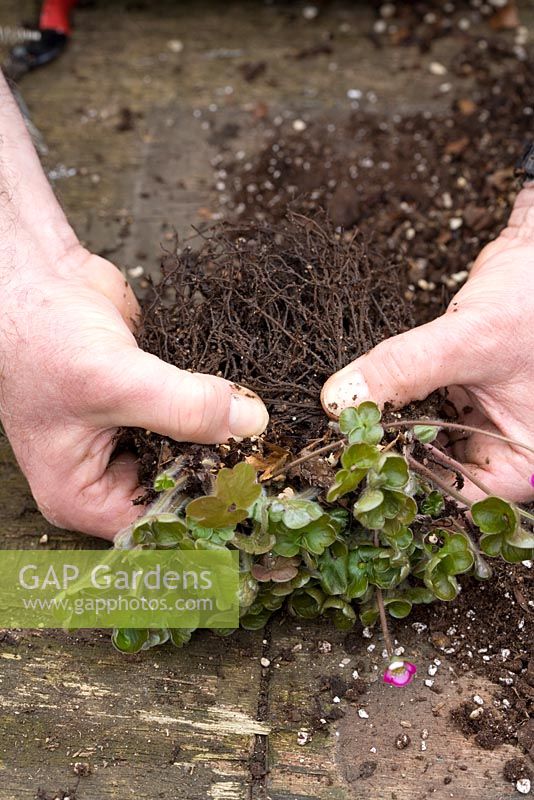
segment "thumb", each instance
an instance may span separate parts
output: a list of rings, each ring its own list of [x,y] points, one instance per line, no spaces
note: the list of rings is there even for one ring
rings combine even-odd
[[[497,238],[491,241],[484,247],[470,270],[470,279],[474,278],[491,261],[492,257],[513,248],[524,246],[528,248],[528,259],[531,260],[531,245],[534,240],[534,182],[530,182],[518,193],[513,206],[507,226],[502,230]]]
[[[218,377],[200,373],[192,373],[177,368],[139,349],[133,348],[127,352],[120,369],[120,380],[122,385],[116,393],[113,408],[106,411],[106,425],[129,426],[144,428],[180,441],[188,441],[207,444],[224,442],[232,437],[248,437],[261,434],[269,423],[269,415],[261,399],[252,391]]]
[[[344,408],[357,405],[366,400],[373,400],[382,407],[388,402],[398,409],[413,400],[423,399],[438,388],[455,384],[462,384],[476,380],[477,364],[467,363],[469,349],[466,345],[465,326],[458,313],[449,312],[436,320],[382,342],[370,351],[330,377],[322,388],[321,399],[325,411],[332,417],[337,417]]]
[[[531,242],[534,236],[534,181],[530,181],[518,194],[507,226],[500,235],[505,238],[523,240]]]

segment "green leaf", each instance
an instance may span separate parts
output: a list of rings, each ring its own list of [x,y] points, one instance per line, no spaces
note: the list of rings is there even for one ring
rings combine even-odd
[[[361,403],[357,408],[348,408],[343,410],[340,415],[339,421],[340,429],[347,437],[350,444],[363,442],[371,445],[375,445],[379,443],[383,437],[384,433],[383,429],[379,424],[381,417],[381,413],[376,404],[369,401]]]
[[[178,647],[182,647],[190,641],[192,634],[195,629],[183,628],[178,629],[170,629],[170,639],[174,646]]]
[[[519,515],[515,508],[509,503],[498,497],[491,496],[484,499],[473,504],[471,510],[472,518],[475,523],[483,533],[512,535],[519,523]]]
[[[338,535],[345,531],[349,523],[349,512],[343,508],[333,508],[328,511],[329,524],[334,528],[337,535]]]
[[[344,450],[341,456],[341,461],[342,465],[346,470],[359,469],[367,470],[376,466],[380,459],[380,450],[375,446],[371,445],[363,443],[352,444]]]
[[[377,444],[382,440],[384,433],[383,427],[379,425],[375,425],[370,428],[360,427],[353,429],[348,435],[348,440],[350,444],[362,442],[365,442],[369,444]]]
[[[154,535],[154,540],[158,549],[169,549],[176,548],[187,534],[187,528],[184,521],[173,514],[169,513],[162,513],[153,519],[152,524],[152,528]]]
[[[112,643],[116,649],[123,653],[132,654],[137,653],[142,650],[145,645],[148,641],[150,633],[148,629],[130,629],[125,628],[121,629],[114,629],[112,636]]]
[[[501,556],[506,562],[514,564],[534,557],[534,549],[528,549],[515,547],[507,543],[502,535],[483,534],[480,540],[480,548],[483,553],[489,557],[497,557]]]
[[[369,401],[364,401],[358,406],[357,411],[362,424],[365,426],[370,427],[380,422],[381,418],[381,413],[376,403]]]
[[[287,529],[285,530],[280,530],[276,535],[275,541],[272,548],[273,552],[284,557],[293,557],[299,553],[301,545],[301,536],[300,532]]]
[[[154,543],[154,533],[152,529],[152,519],[149,517],[144,517],[135,522],[132,528],[132,540],[134,544],[140,546]]]
[[[455,598],[458,592],[458,584],[454,576],[468,571],[474,565],[474,557],[469,540],[463,533],[450,533],[442,529],[438,534],[444,538],[444,545],[436,551],[425,567],[424,576],[425,585],[441,600],[449,601]]]
[[[482,552],[489,557],[495,558],[500,556],[503,545],[504,544],[503,537],[499,535],[486,534],[481,536],[479,543]]]
[[[339,425],[341,432],[347,435],[353,430],[361,426],[360,416],[356,408],[352,407],[343,409],[339,417]]]
[[[337,558],[332,555],[331,551],[327,549],[322,555],[319,561],[320,581],[322,590],[328,595],[340,595],[346,592],[348,584],[347,561],[346,557]]]
[[[418,511],[414,499],[400,492],[385,490],[366,490],[360,499],[368,492],[380,492],[383,496],[383,502],[368,511],[361,511],[360,503],[355,504],[353,513],[362,526],[371,530],[379,530],[386,528],[387,535],[394,533],[402,527],[410,525]]]
[[[436,426],[430,426],[422,424],[414,426],[413,430],[413,434],[416,439],[422,443],[426,444],[431,443],[435,440],[440,430],[440,428]]]
[[[445,501],[443,495],[439,492],[435,490],[431,490],[423,499],[420,504],[421,513],[430,515],[433,517],[438,517],[445,507]]]
[[[447,562],[445,565],[449,573],[454,574],[460,574],[466,572],[473,566],[474,560],[474,556],[469,542],[463,534],[457,533],[448,536],[447,544],[440,550],[440,557]]]
[[[325,548],[334,542],[336,535],[335,529],[330,522],[329,515],[325,514],[319,519],[309,524],[302,533],[302,547],[312,553],[318,555],[322,554]]]
[[[438,559],[437,564],[430,570],[425,571],[425,585],[435,594],[438,599],[445,601],[451,601],[458,595],[458,584],[456,578],[448,573],[445,563]]]
[[[417,515],[417,504],[413,498],[398,492],[388,492],[388,500],[393,494],[397,508],[394,518],[390,518],[404,526],[407,526],[411,524]]]
[[[199,523],[202,527],[216,529],[234,526],[248,517],[248,511],[244,508],[233,508],[217,497],[209,496],[194,499],[187,504],[186,509],[187,517],[192,519]]]
[[[405,526],[400,526],[398,530],[394,531],[384,531],[384,537],[391,546],[399,550],[405,550],[409,548],[413,541],[413,534],[410,528]]]
[[[194,520],[203,527],[216,529],[234,526],[248,517],[251,508],[261,495],[261,488],[255,478],[256,474],[252,466],[245,462],[241,462],[231,469],[223,468],[218,472],[216,480],[215,496],[201,497],[191,501],[186,508],[187,517]]]
[[[331,597],[326,599],[322,607],[322,613],[327,612],[337,630],[350,630],[354,625],[356,618],[356,613],[350,604],[338,597]]]
[[[410,614],[412,608],[412,604],[407,598],[393,597],[391,598],[384,598],[384,604],[391,616],[397,619],[402,619],[406,617]]]
[[[473,504],[471,511],[474,521],[483,533],[480,539],[480,547],[483,553],[490,557],[502,556],[508,563],[517,563],[528,558],[528,554],[534,547],[534,536],[522,528],[519,523],[519,513],[515,506],[498,497],[492,496]]]
[[[187,529],[184,521],[173,513],[164,513],[156,516],[142,518],[135,523],[132,528],[132,539],[135,545],[148,546],[158,549],[170,549],[177,548],[187,535]]]
[[[325,598],[323,592],[318,588],[313,587],[295,591],[288,601],[288,610],[293,616],[297,616],[306,619],[314,619],[321,613],[322,605]]]
[[[379,617],[379,612],[377,607],[374,601],[372,604],[368,604],[362,607],[359,616],[361,622],[363,626],[368,627],[372,627],[377,621]]]
[[[276,540],[272,548],[273,552],[281,556],[290,557],[294,556],[301,550],[320,556],[326,548],[335,541],[336,531],[330,520],[330,515],[323,514],[320,519],[311,522],[304,528],[293,530],[286,528],[278,528],[276,532]]]
[[[156,629],[149,629],[149,636],[147,641],[143,647],[143,650],[148,649],[159,646],[164,643],[168,641],[170,637],[170,633],[169,629],[163,628]]]
[[[244,552],[251,554],[263,554],[271,550],[276,541],[276,536],[275,534],[263,529],[261,525],[257,525],[253,533],[249,535],[244,534],[239,532],[235,532],[232,539],[232,544],[236,547]]]
[[[167,472],[163,472],[156,476],[153,486],[156,492],[162,492],[171,489],[175,488],[176,482],[174,478]]]
[[[413,605],[418,604],[427,604],[432,602],[436,599],[434,593],[426,587],[422,586],[408,586],[403,591],[403,597],[411,602]]]
[[[219,470],[216,480],[216,496],[228,506],[235,505],[237,508],[246,509],[250,508],[261,495],[261,487],[256,481],[256,473],[253,467],[246,462],[240,462],[231,469],[225,468]]]
[[[407,485],[409,478],[409,471],[407,462],[401,455],[388,455],[385,459],[380,469],[376,474],[378,480],[376,484],[392,490],[398,490],[403,488]]]
[[[509,543],[503,543],[501,554],[503,559],[509,563],[518,563],[526,559],[534,560],[534,548],[530,549],[518,548],[508,544]]]
[[[324,514],[323,510],[319,504],[310,501],[299,499],[284,501],[285,508],[283,515],[283,521],[286,526],[291,529],[297,529],[305,527],[311,522],[319,519]]]
[[[518,526],[512,535],[506,537],[507,544],[520,549],[530,549],[534,548],[534,534],[526,530],[520,526]]]
[[[367,473],[367,469],[356,469],[352,470],[344,469],[336,473],[334,484],[329,489],[326,498],[329,503],[335,502],[339,498],[355,490]]]
[[[359,499],[354,505],[354,514],[356,515],[371,511],[381,506],[384,500],[384,493],[378,489],[367,489],[362,494]]]
[[[346,593],[347,598],[350,600],[362,597],[367,590],[369,585],[366,566],[365,562],[361,560],[360,554],[358,550],[351,550],[348,556],[348,583]]]
[[[268,609],[263,608],[259,613],[253,614],[249,613],[240,618],[240,626],[247,630],[258,630],[264,628],[273,612]]]

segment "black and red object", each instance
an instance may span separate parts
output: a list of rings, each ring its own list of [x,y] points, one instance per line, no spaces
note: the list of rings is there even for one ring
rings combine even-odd
[[[35,41],[30,41],[13,48],[10,55],[11,71],[17,73],[19,77],[26,72],[49,63],[58,57],[64,50],[68,42],[71,30],[70,23],[71,12],[78,0],[44,0],[39,17],[39,24],[40,38]]]

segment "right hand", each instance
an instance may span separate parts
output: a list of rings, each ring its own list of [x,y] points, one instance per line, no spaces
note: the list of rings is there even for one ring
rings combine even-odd
[[[421,400],[437,389],[448,386],[461,422],[504,435],[534,447],[534,294],[532,287],[534,272],[534,188],[532,184],[519,193],[507,228],[482,250],[471,270],[469,279],[453,299],[444,315],[429,323],[385,341],[328,379],[322,390],[323,406],[329,415],[337,417],[343,408],[371,399],[383,407],[387,402],[400,409],[412,400]],[[534,468],[534,455],[524,449],[476,433],[455,442],[454,455],[494,493],[513,502],[534,500],[534,489],[530,481]],[[462,492],[473,500],[485,495],[475,485],[468,482]]]

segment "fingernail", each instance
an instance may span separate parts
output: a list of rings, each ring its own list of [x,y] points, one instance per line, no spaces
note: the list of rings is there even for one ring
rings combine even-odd
[[[236,387],[231,397],[229,420],[229,429],[232,435],[238,437],[249,437],[263,433],[269,422],[269,415],[263,403],[257,395],[250,390],[243,387]]]
[[[328,413],[333,416],[338,417],[341,411],[348,407],[353,407],[370,398],[369,388],[362,373],[356,369],[350,369],[346,368],[332,376],[326,383],[323,389],[323,404]]]

